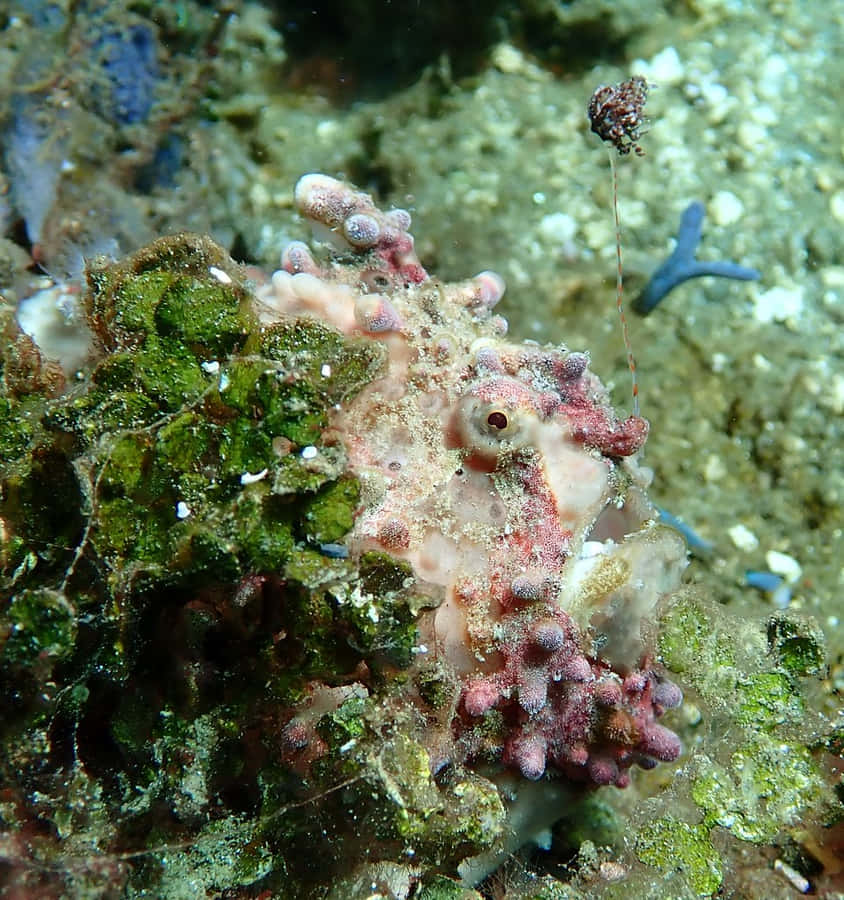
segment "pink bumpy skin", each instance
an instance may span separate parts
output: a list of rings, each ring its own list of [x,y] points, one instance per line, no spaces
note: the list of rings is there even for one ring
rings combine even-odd
[[[649,429],[641,417],[617,418],[585,352],[505,340],[507,321],[492,313],[505,288],[501,277],[486,271],[462,283],[444,284],[429,277],[415,255],[406,211],[380,212],[369,196],[325,175],[307,175],[297,185],[295,198],[301,213],[344,253],[319,264],[305,244],[295,243],[284,252],[282,268],[258,294],[258,308],[267,322],[292,314],[315,316],[349,335],[366,335],[385,344],[388,360],[382,375],[334,414],[333,438],[362,487],[361,508],[347,543],[352,557],[373,548],[411,563],[418,591],[430,597],[437,609],[420,618],[419,665],[443,665],[457,688],[446,710],[427,711],[432,766],[492,759],[532,780],[551,772],[592,784],[627,785],[632,764],[648,767],[678,758],[681,742],[656,719],[682,699],[679,689],[654,669],[646,635],[659,601],[678,587],[686,561],[685,545],[676,533],[658,524],[645,492],[651,474],[635,462]]]

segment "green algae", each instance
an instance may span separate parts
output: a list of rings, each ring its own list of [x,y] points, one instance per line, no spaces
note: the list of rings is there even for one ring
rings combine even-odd
[[[667,668],[697,681],[733,666],[735,659],[735,653],[730,638],[718,627],[710,609],[699,595],[690,590],[675,595],[659,622],[658,645],[661,660]]]
[[[354,523],[354,518],[360,499],[360,489],[356,478],[344,477],[319,490],[313,497],[307,500],[303,507],[301,518],[306,539],[318,543],[329,543],[337,541],[350,531]]]
[[[28,448],[33,437],[33,428],[20,404],[14,402],[7,397],[0,397],[0,458],[6,466],[12,461],[21,458]]]
[[[816,629],[787,617],[773,617],[766,626],[743,623],[737,626],[690,590],[678,596],[661,618],[657,644],[661,660],[671,670],[682,674],[707,702],[718,708],[729,710],[731,720],[741,726],[770,732],[780,725],[798,725],[806,718],[806,706],[795,676],[821,672],[823,644]]]
[[[424,880],[416,894],[416,900],[480,900],[480,895],[475,891],[465,887],[455,880],[439,875],[434,875]]]
[[[446,708],[455,695],[456,685],[453,675],[448,672],[446,668],[436,661],[431,661],[420,666],[414,679],[416,687],[422,699],[432,710],[436,711]]]
[[[61,663],[77,683],[72,693],[64,692],[52,732],[75,735],[69,742],[97,797],[124,795],[116,821],[147,835],[150,856],[139,860],[128,895],[143,881],[159,884],[162,896],[181,896],[184,878],[218,890],[286,871],[285,843],[310,832],[311,820],[286,811],[292,775],[263,765],[267,801],[274,797],[285,827],[265,827],[260,817],[210,817],[226,793],[258,778],[243,762],[257,752],[243,723],[264,721],[266,752],[278,756],[272,724],[280,706],[305,695],[308,678],[345,679],[360,664],[387,680],[412,658],[416,619],[405,586],[409,571],[383,559],[368,561],[361,574],[351,561],[329,558],[319,548],[341,541],[352,525],[361,495],[357,481],[346,473],[342,448],[328,434],[330,411],[380,372],[384,351],[370,341],[349,339],[313,320],[287,320],[259,329],[237,267],[211,242],[185,235],[157,242],[118,266],[93,265],[85,304],[100,351],[89,378],[70,393],[55,395],[35,345],[6,346],[6,379],[0,383],[0,413],[10,421],[0,445],[2,537],[0,577],[11,598],[0,614],[0,678],[4,684],[28,673],[12,726],[34,766],[50,751],[36,697],[40,686]],[[332,760],[339,760],[342,746],[371,738],[363,697],[355,694],[319,722]],[[24,384],[24,355],[32,373],[39,373],[41,396],[11,389]],[[61,833],[80,828],[58,801],[52,818]],[[347,773],[360,778],[361,756],[344,756]],[[163,805],[176,819],[159,827],[153,810]],[[91,810],[105,802],[92,795],[81,802]],[[323,765],[327,781],[345,769]],[[387,598],[384,607],[372,592],[383,587]]]
[[[702,755],[694,759],[691,777],[691,797],[704,814],[704,822],[707,826],[718,825],[727,829],[738,839],[755,843],[769,842],[784,828],[798,821],[805,809],[818,803],[822,796],[822,777],[807,748],[799,744],[759,735],[734,750],[726,766]]]
[[[76,610],[62,593],[46,589],[23,590],[12,596],[0,615],[0,655],[3,667],[11,667],[24,670],[48,669],[71,654],[75,648],[78,627]]]
[[[702,817],[698,825],[672,824],[684,839],[678,847],[665,838],[671,829],[661,823],[654,833],[654,825],[646,822],[639,833],[645,843],[637,839],[638,859],[668,871],[672,857],[682,860],[689,884],[704,897],[718,886],[713,874],[723,868],[711,842],[716,829],[724,829],[733,840],[759,845],[770,844],[793,826],[829,817],[831,798],[811,748],[817,736],[818,721],[811,712],[800,679],[824,673],[823,638],[816,624],[789,610],[773,615],[767,621],[738,623],[690,591],[679,596],[661,616],[658,651],[665,664],[680,673],[699,695],[718,732],[725,736],[718,758],[700,752],[693,754],[686,770],[688,796]]]
[[[184,233],[157,240],[119,265],[93,265],[88,272],[87,310],[90,324],[107,349],[144,346],[154,335],[169,342],[169,346],[188,346],[207,359],[232,353],[256,327],[250,297],[229,256],[208,238]],[[214,274],[226,272],[226,281]]]
[[[697,896],[708,897],[717,891],[723,880],[722,864],[718,853],[710,840],[708,828],[703,825],[693,825],[671,816],[665,816],[643,826],[637,834],[635,850],[637,858],[644,863],[666,872],[680,871]]]
[[[458,850],[462,855],[474,855],[490,847],[505,829],[505,810],[497,790],[489,781],[469,772],[460,772],[446,788],[440,789],[432,775],[429,755],[423,746],[404,733],[395,735],[380,748],[374,761],[374,771],[394,809],[393,825],[398,835],[436,857]]]
[[[294,454],[276,451],[274,443],[283,438],[295,444],[319,441],[333,403],[359,389],[380,365],[381,355],[362,342],[350,344],[322,324],[290,321],[259,331],[235,266],[212,242],[190,235],[161,240],[118,266],[92,267],[87,307],[97,338],[109,352],[95,366],[88,391],[54,403],[46,414],[51,435],[72,435],[74,454],[91,515],[88,545],[106,560],[114,573],[112,590],[122,590],[141,573],[146,580],[235,580],[250,571],[281,571],[294,555],[295,537],[326,543],[339,539],[351,526],[358,495],[353,478],[332,482],[342,468],[317,474],[294,462]],[[322,490],[296,512],[264,495],[250,501],[250,481],[265,478],[281,494]],[[29,438],[21,435],[7,442],[4,460],[10,466]],[[239,353],[249,341],[266,356]],[[223,284],[213,270],[233,273]]]
[[[356,743],[366,732],[367,726],[365,716],[369,708],[366,698],[355,692],[335,710],[320,718],[317,730],[320,735],[328,744],[329,752],[335,755],[343,755],[350,742]]]
[[[253,884],[269,873],[276,864],[271,851],[260,839],[257,826],[254,822],[233,815],[209,823],[188,846],[176,845],[170,848],[151,852],[150,857],[136,872],[127,890],[128,898],[149,897],[150,885],[154,885],[157,895],[172,900],[190,900],[197,896],[197,891],[213,893]]]
[[[787,723],[798,723],[805,717],[805,705],[791,678],[787,675],[779,672],[763,672],[739,678],[736,685],[737,705],[734,711],[735,721],[740,725],[766,731],[770,731],[777,726]]]
[[[768,621],[766,630],[769,648],[782,668],[794,677],[808,677],[820,675],[824,671],[826,654],[824,635],[815,619],[801,617],[789,611],[784,611],[771,617]]]

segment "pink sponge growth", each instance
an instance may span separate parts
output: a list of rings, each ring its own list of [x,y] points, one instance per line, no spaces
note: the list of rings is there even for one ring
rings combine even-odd
[[[499,750],[503,763],[518,770],[525,777],[534,780],[542,776],[549,766],[573,779],[601,785],[612,784],[622,787],[630,780],[627,771],[634,763],[648,769],[657,761],[669,762],[678,758],[682,749],[678,735],[655,721],[665,709],[679,704],[682,694],[671,682],[660,678],[645,664],[622,679],[604,662],[585,656],[579,648],[579,629],[565,612],[551,611],[525,629],[523,613],[508,614],[501,622],[508,638],[499,644],[503,664],[495,676],[471,681],[464,689],[462,701],[463,716],[456,721],[457,732],[471,731],[490,710],[496,709],[506,724]]]
[[[356,251],[374,253],[376,261],[374,266],[382,277],[388,276],[392,286],[421,283],[428,277],[415,252],[413,238],[408,232],[411,222],[410,215],[405,210],[395,209],[385,213],[377,208],[368,194],[356,190],[346,183],[322,174],[309,174],[302,177],[296,185],[294,196],[297,206],[304,216],[318,225],[325,226],[332,237],[338,242],[344,242]],[[303,271],[295,258],[288,258],[295,268],[287,271]]]

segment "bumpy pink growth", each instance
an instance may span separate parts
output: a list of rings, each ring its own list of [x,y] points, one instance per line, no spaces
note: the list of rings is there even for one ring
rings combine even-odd
[[[381,295],[364,295],[355,302],[355,318],[362,330],[373,334],[383,332],[397,332],[402,330],[403,320],[391,302],[385,297]]]
[[[473,280],[477,286],[477,295],[479,303],[483,306],[489,309],[493,308],[499,302],[503,296],[506,288],[504,281],[497,273],[487,270],[477,274]]]
[[[661,680],[655,684],[652,690],[652,698],[654,703],[664,709],[670,709],[675,708],[681,705],[683,698],[682,690],[675,684],[667,680]]]
[[[624,679],[623,688],[626,694],[631,695],[637,695],[643,693],[649,683],[643,672],[633,672]]]
[[[375,246],[381,234],[381,229],[377,221],[370,215],[359,213],[351,216],[343,222],[343,234],[347,241],[354,247],[361,249],[367,249]]]
[[[599,785],[608,785],[617,783],[619,775],[618,765],[611,759],[601,756],[595,756],[590,758],[588,765],[588,769],[589,775],[592,781]]]
[[[391,285],[417,284],[426,280],[428,276],[415,253],[413,239],[408,232],[411,222],[409,214],[404,210],[397,209],[384,213],[376,207],[369,195],[355,190],[346,183],[322,174],[308,174],[299,179],[294,192],[294,199],[301,214],[313,222],[326,227],[335,238],[343,240],[352,249],[360,253],[372,252],[377,259],[376,266],[379,275]]]
[[[467,713],[471,716],[476,717],[481,716],[495,705],[500,699],[500,691],[490,680],[482,679],[469,683],[463,695],[463,703]]]
[[[531,780],[538,780],[545,773],[547,745],[542,737],[534,735],[517,739],[509,743],[505,749],[504,762],[517,768],[523,776]]]
[[[540,650],[547,653],[551,653],[558,650],[562,647],[566,637],[566,633],[561,624],[555,620],[548,621],[540,621],[533,626],[532,633],[532,637],[535,644]]]
[[[300,750],[306,747],[312,738],[312,730],[303,722],[295,718],[290,720],[282,730],[282,737],[283,745],[291,750]]]
[[[378,530],[377,538],[380,544],[386,549],[397,551],[402,550],[406,550],[410,545],[410,533],[407,525],[399,519],[391,518],[384,522]]]
[[[531,602],[539,600],[543,596],[544,590],[544,583],[542,579],[535,576],[520,575],[512,581],[510,589],[513,598],[518,601],[525,602]]]
[[[620,705],[623,698],[622,687],[613,679],[609,678],[599,682],[595,688],[595,699],[598,704],[603,707],[614,707]]]
[[[563,662],[558,671],[554,674],[555,680],[559,677],[572,682],[585,682],[591,678],[593,673],[589,662],[584,656],[575,656]]]
[[[312,256],[309,249],[304,243],[296,241],[287,245],[282,254],[282,268],[291,274],[303,273],[313,274],[317,274],[319,270],[317,265]]]
[[[527,712],[533,714],[539,712],[546,703],[548,686],[547,677],[543,671],[522,672],[518,687],[518,703]]]
[[[659,760],[669,762],[677,759],[682,751],[681,743],[676,734],[659,724],[652,724],[645,733],[637,748],[641,751]]]
[[[631,416],[620,423],[611,423],[604,410],[586,409],[573,410],[570,414],[575,438],[589,447],[593,447],[608,456],[619,457],[631,456],[643,447],[649,433],[649,422],[638,416]]]
[[[665,709],[658,700],[677,701],[677,688],[644,669],[630,672],[622,682],[604,665],[583,655],[577,646],[578,632],[569,618],[561,611],[539,619],[528,629],[523,628],[521,611],[506,615],[499,626],[504,635],[499,649],[504,661],[494,684],[489,678],[472,681],[466,688],[462,699],[466,712],[476,719],[494,707],[513,723],[511,735],[503,742],[502,759],[530,778],[539,777],[550,764],[576,779],[586,779],[597,784],[627,785],[627,770],[635,763],[647,768],[659,761],[674,761],[682,750],[676,734],[654,721]]]

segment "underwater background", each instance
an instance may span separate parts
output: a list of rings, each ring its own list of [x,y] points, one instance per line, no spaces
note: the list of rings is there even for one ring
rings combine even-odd
[[[743,897],[844,896],[841,693],[844,688],[844,331],[844,3],[818,0],[556,0],[441,2],[12,2],[0,7],[0,268],[4,334],[0,517],[0,728],[0,895],[12,897]],[[510,339],[553,343],[588,352],[618,411],[630,411],[630,377],[616,309],[616,234],[611,163],[586,114],[594,89],[633,77],[650,84],[638,153],[615,158],[627,318],[649,438],[640,462],[655,472],[649,498],[688,541],[694,595],[659,622],[659,662],[678,677],[687,699],[671,721],[686,747],[682,759],[639,774],[626,792],[606,787],[560,803],[561,821],[473,885],[458,876],[457,860],[486,850],[477,805],[457,810],[440,797],[409,826],[387,825],[383,807],[354,819],[366,791],[396,798],[331,753],[384,724],[350,688],[319,727],[329,752],[318,773],[273,751],[310,679],[366,661],[380,686],[408,667],[416,606],[399,592],[403,574],[375,561],[360,576],[374,597],[390,597],[376,634],[358,618],[341,623],[354,654],[332,633],[330,649],[301,642],[298,660],[279,665],[272,648],[290,622],[267,613],[267,587],[243,587],[279,559],[316,636],[326,619],[312,608],[321,583],[297,548],[340,544],[355,515],[357,490],[332,470],[286,486],[285,531],[273,531],[255,509],[226,495],[215,499],[213,524],[228,546],[163,552],[157,521],[119,529],[177,478],[183,481],[191,458],[220,448],[197,421],[169,420],[158,451],[124,438],[155,418],[133,405],[152,395],[172,412],[194,388],[188,362],[162,347],[176,331],[209,359],[239,351],[249,279],[277,269],[284,246],[310,234],[293,198],[302,174],[322,171],[411,214],[418,258],[445,283],[493,268],[508,285],[497,311],[508,319]],[[280,400],[279,432],[298,446],[316,442],[332,407],[364,383],[375,362],[321,333],[295,337],[341,372],[342,388]],[[254,397],[247,389],[225,429],[227,461],[210,480],[254,470]],[[153,327],[145,310],[146,273],[190,276],[196,309],[175,303],[155,313],[156,347],[138,336]],[[634,303],[659,267],[672,260],[684,269],[643,316]],[[415,751],[398,748],[389,774],[407,806]],[[225,270],[229,256],[243,268],[234,286],[209,284],[192,262]],[[90,334],[113,355],[90,391]],[[688,270],[695,262],[743,266],[729,278]],[[140,252],[157,238],[181,232],[208,236]],[[320,807],[357,778],[369,787]],[[224,594],[223,582],[240,585],[237,602]],[[395,848],[414,839],[416,859]],[[436,803],[441,831],[428,833]]]

